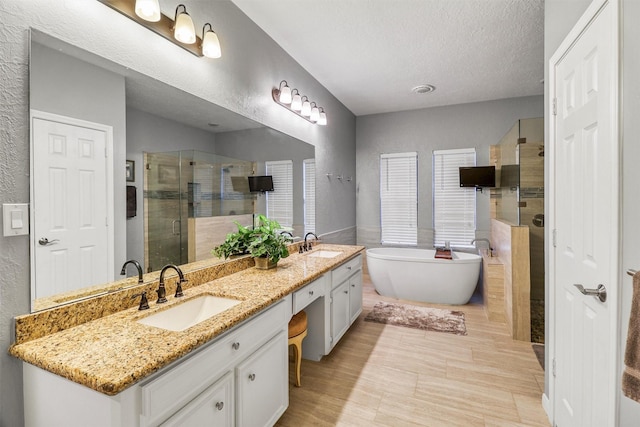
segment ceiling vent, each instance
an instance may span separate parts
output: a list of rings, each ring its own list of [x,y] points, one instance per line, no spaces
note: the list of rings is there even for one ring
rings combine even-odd
[[[412,87],[412,92],[420,94],[430,93],[436,90],[435,86],[431,85],[423,84],[425,85],[420,85],[413,88]]]

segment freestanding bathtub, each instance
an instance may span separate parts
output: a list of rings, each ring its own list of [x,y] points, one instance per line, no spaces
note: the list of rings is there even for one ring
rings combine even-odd
[[[479,280],[481,261],[481,256],[474,254],[462,252],[453,252],[453,259],[435,259],[435,250],[406,248],[374,248],[366,250],[368,272],[376,290],[380,295],[409,300],[445,304],[467,304],[472,295]]]

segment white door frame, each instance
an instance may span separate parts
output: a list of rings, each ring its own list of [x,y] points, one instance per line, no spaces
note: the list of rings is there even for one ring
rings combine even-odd
[[[30,112],[30,149],[32,154],[30,157],[30,199],[32,204],[30,211],[30,222],[31,226],[30,235],[30,270],[31,278],[30,282],[31,298],[31,308],[33,312],[33,298],[36,294],[35,251],[37,237],[33,229],[35,223],[34,206],[33,207],[35,182],[34,181],[34,160],[33,156],[34,150],[33,124],[35,119],[39,119],[56,122],[73,126],[88,128],[104,132],[106,140],[105,143],[107,160],[106,165],[107,205],[107,210],[106,214],[108,226],[107,270],[112,280],[114,272],[115,255],[114,240],[115,242],[114,205],[114,180],[113,127],[111,126],[74,118],[52,113],[31,109]]]
[[[555,207],[555,191],[556,173],[555,169],[556,125],[555,105],[557,78],[554,67],[560,62],[580,36],[605,6],[612,7],[613,50],[617,59],[612,65],[611,80],[612,108],[610,120],[612,124],[610,138],[618,154],[614,158],[617,162],[612,166],[617,170],[611,171],[620,178],[620,68],[619,64],[620,46],[620,0],[594,0],[586,10],[549,60],[549,82],[550,88],[548,100],[549,114],[549,132],[548,183],[545,192],[548,196],[547,212],[549,236],[547,240],[548,278],[547,297],[549,301],[549,310],[547,318],[549,334],[548,340],[550,360],[546,363],[549,373],[549,396],[543,395],[543,404],[552,425],[554,424],[556,410],[555,405],[555,364],[556,316],[555,281],[554,232],[556,228]],[[618,377],[620,370],[618,320],[620,308],[619,292],[613,291],[610,295],[617,297],[609,299],[611,312],[609,330],[611,337],[610,353],[612,358],[610,374],[613,379]],[[621,209],[614,218],[616,222],[617,235],[612,237],[611,250],[615,260],[614,275],[606,287],[619,289],[621,272],[620,239]],[[607,394],[615,401],[609,406],[614,413],[608,415],[612,426],[617,425],[619,401],[618,385],[620,380],[611,381],[611,390]],[[613,195],[619,210],[621,199],[621,185]]]

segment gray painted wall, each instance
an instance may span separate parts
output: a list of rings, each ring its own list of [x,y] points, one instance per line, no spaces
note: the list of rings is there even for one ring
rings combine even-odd
[[[222,41],[223,57],[217,60],[196,57],[96,1],[76,0],[55,1],[45,0],[31,0],[22,2],[0,1],[0,133],[0,191],[3,203],[29,202],[29,142],[28,31],[31,27],[166,83],[310,143],[315,146],[318,171],[338,169],[355,175],[355,117],[282,49],[228,0],[207,1],[185,0],[185,4],[198,27],[210,21]],[[6,350],[13,341],[13,317],[29,312],[29,240],[27,236],[0,237],[0,348],[5,350],[0,353],[0,426],[18,426],[23,424],[21,363],[7,354]],[[338,191],[327,182],[318,180],[318,231],[322,232],[355,227],[355,189],[346,186]],[[270,92],[283,78],[324,107],[328,115],[329,125],[321,128],[299,118],[272,101]],[[161,8],[170,15],[173,11],[174,4],[161,0]]]
[[[543,96],[534,96],[432,108],[358,117],[356,142],[357,232],[358,243],[368,246],[380,246],[379,158],[382,153],[418,151],[418,246],[433,247],[432,182],[432,150],[476,147],[478,165],[489,165],[489,146],[498,143],[518,119],[540,117],[543,113]],[[477,193],[477,237],[488,237],[490,229],[489,204],[489,192]]]
[[[133,108],[127,108],[126,115],[126,134],[127,140],[126,159],[135,161],[135,182],[126,185],[135,185],[137,189],[137,216],[126,220],[127,243],[126,252],[127,258],[139,260],[145,270],[144,260],[143,183],[144,169],[143,158],[143,152],[164,152],[184,150],[199,150],[205,152],[214,152],[215,146],[215,134],[156,116]],[[119,273],[119,269],[122,263],[115,263]],[[126,199],[123,194],[121,199]]]
[[[304,195],[303,160],[316,157],[314,147],[289,136],[267,128],[221,133],[217,135],[216,152],[224,156],[257,162],[256,175],[262,175],[266,173],[265,161],[292,160],[293,184],[293,220],[294,236],[299,237],[304,235],[304,208],[303,199]],[[258,193],[256,200],[256,213],[266,214],[266,196]]]
[[[638,185],[640,181],[640,169],[637,162],[640,157],[640,145],[637,140],[640,133],[640,86],[637,79],[640,74],[640,29],[638,25],[640,18],[640,0],[623,0],[621,9],[623,42],[622,81],[623,90],[622,123],[622,177],[622,266],[620,290],[621,305],[620,318],[620,364],[622,372],[632,297],[631,278],[623,274],[626,269],[640,270],[640,244],[637,239],[640,234],[640,222],[637,215],[640,210],[640,199],[638,195]],[[624,427],[636,426],[640,417],[640,404],[620,394],[619,426]]]

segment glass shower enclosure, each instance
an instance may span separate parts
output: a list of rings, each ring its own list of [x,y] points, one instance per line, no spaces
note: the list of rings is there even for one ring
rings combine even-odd
[[[144,153],[144,216],[145,264],[148,272],[155,271],[167,264],[183,264],[196,261],[189,256],[189,218],[197,218],[234,215],[253,214],[254,210],[255,196],[250,193],[248,187],[247,176],[254,173],[256,163],[194,150],[177,151],[158,153]]]

